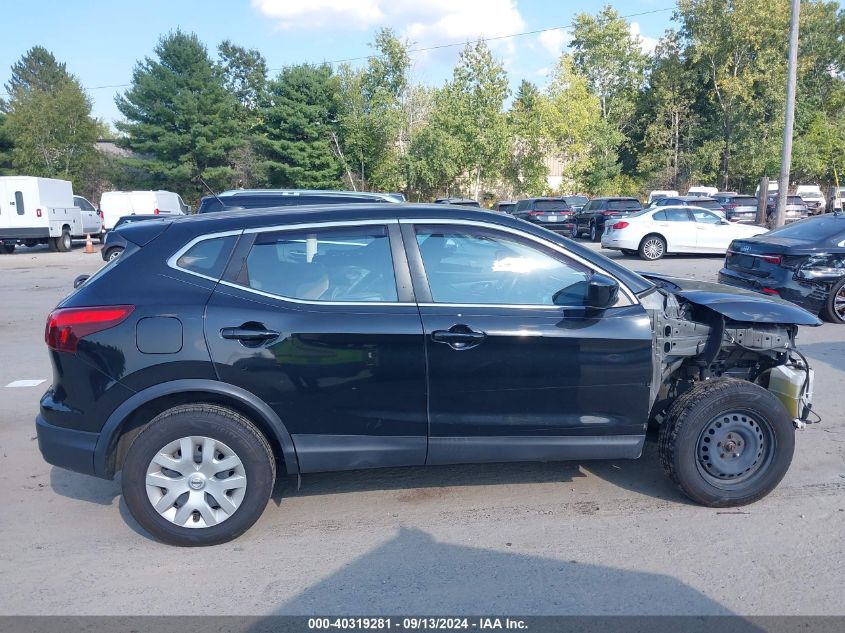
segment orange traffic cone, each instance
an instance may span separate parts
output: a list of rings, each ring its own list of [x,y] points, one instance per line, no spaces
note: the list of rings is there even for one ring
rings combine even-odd
[[[86,236],[86,240],[84,250],[85,254],[92,254],[96,251],[94,251],[93,243],[89,232]]]

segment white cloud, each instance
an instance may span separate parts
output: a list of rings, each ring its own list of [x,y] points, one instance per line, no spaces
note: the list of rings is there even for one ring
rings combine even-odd
[[[551,56],[556,58],[560,56],[564,47],[571,39],[571,33],[562,29],[554,29],[541,32],[537,38],[539,43]]]
[[[630,27],[630,32],[632,37],[639,38],[640,46],[643,52],[649,54],[653,54],[658,43],[658,39],[648,36],[642,35],[639,23],[637,22],[631,22]]]
[[[525,23],[516,6],[515,0],[266,0],[252,0],[252,5],[258,12],[284,29],[327,29],[342,30],[352,28],[364,29],[379,26],[393,27],[403,36],[420,45],[427,45],[473,40],[481,36],[489,38],[506,35],[524,30]],[[514,47],[509,38],[502,43],[509,49]]]

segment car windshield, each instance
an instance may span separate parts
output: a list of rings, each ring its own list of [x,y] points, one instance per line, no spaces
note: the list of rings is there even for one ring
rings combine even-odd
[[[757,198],[750,196],[738,196],[731,198],[729,202],[733,204],[745,206],[756,206],[757,202]]]
[[[788,196],[787,201],[788,204],[795,204],[799,205],[803,204],[803,199],[799,196]]]
[[[565,201],[559,200],[540,200],[535,202],[534,209],[540,211],[562,211],[569,210],[570,208]]]
[[[607,206],[608,210],[639,210],[642,208],[641,203],[637,200],[613,200],[609,201]]]
[[[498,205],[498,210],[502,212],[506,212],[509,213],[513,211],[516,205],[513,203],[503,203]]]
[[[766,236],[772,236],[810,242],[822,241],[841,236],[845,236],[845,217],[836,215],[825,215],[813,217],[786,225],[769,232]]]

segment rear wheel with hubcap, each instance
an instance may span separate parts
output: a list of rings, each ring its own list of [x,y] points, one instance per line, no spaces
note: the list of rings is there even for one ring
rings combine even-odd
[[[223,543],[239,536],[255,523],[265,508],[271,494],[275,478],[275,459],[267,440],[249,420],[234,411],[213,404],[180,405],[157,416],[132,442],[123,465],[122,485],[124,498],[133,517],[155,537],[167,543],[184,546],[199,546]]]
[[[830,289],[821,316],[826,320],[833,323],[845,324],[845,279],[842,279]]]
[[[660,429],[658,447],[662,464],[667,473],[688,497],[701,504],[716,507],[744,505],[759,500],[775,488],[788,470],[794,451],[794,428],[787,412],[780,401],[770,392],[757,384],[735,379],[721,378],[700,383],[681,396],[672,406]]]
[[[69,252],[72,248],[72,238],[70,233],[68,229],[63,229],[61,236],[57,238],[53,238],[55,241],[55,249],[61,252]]]
[[[648,235],[641,242],[638,251],[640,258],[648,261],[652,261],[660,259],[666,254],[666,242],[660,235]]]
[[[602,230],[597,227],[596,223],[591,223],[590,228],[590,238],[592,242],[597,242],[601,240]]]
[[[579,233],[576,222],[571,227],[570,231],[570,235],[571,239],[576,239],[579,237]]]

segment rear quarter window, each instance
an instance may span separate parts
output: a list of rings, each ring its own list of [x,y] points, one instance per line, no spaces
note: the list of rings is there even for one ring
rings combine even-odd
[[[216,279],[222,276],[238,236],[230,235],[202,240],[192,246],[176,260],[176,266],[181,269]]]

